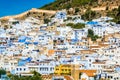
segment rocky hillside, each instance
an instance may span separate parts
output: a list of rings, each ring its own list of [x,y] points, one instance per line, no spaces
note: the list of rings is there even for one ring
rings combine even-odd
[[[45,18],[49,18],[55,14],[56,12],[57,11],[47,10],[42,10],[33,8],[33,9],[30,10],[20,14],[12,16],[8,16],[0,18],[0,20],[2,23],[6,23],[10,18],[13,18],[19,20],[23,20],[27,18],[28,17],[33,17],[39,20],[44,20]]]

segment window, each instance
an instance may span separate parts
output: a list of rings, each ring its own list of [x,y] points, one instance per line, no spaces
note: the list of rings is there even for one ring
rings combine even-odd
[[[89,67],[91,67],[91,64],[89,64]]]
[[[56,80],[65,80],[63,79],[53,79]]]
[[[58,70],[60,69],[55,69]]]
[[[100,65],[97,66],[100,67]]]
[[[111,80],[113,78],[111,75]]]
[[[23,68],[20,68],[20,72],[22,69]]]
[[[64,71],[64,69],[61,70]]]
[[[13,65],[13,63],[10,64]]]
[[[51,71],[55,69],[51,67],[50,70]]]
[[[48,68],[46,68],[46,71],[48,71]]]
[[[91,59],[89,59],[89,62],[91,62]]]

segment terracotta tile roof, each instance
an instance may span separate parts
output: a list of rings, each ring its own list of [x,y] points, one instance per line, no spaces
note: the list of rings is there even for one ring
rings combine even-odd
[[[93,62],[93,64],[105,64],[105,62]]]
[[[90,77],[94,77],[96,72],[98,71],[96,70],[79,70],[79,72],[84,73],[85,73]]]
[[[55,52],[65,52],[65,50],[55,50]]]
[[[56,52],[53,50],[49,50],[48,52],[48,56],[50,56],[54,54]]]
[[[110,45],[108,44],[102,44],[102,43],[98,45],[103,46],[105,47]]]
[[[90,48],[100,48],[100,46],[90,46]]]
[[[65,79],[68,80],[74,80],[69,76],[68,75],[64,76]]]
[[[47,80],[50,79],[51,80],[53,76],[56,77],[62,77],[58,75],[42,75],[43,80]],[[63,77],[67,80],[72,80],[72,78],[70,76],[66,75]]]
[[[80,52],[83,54],[91,54],[97,52],[93,50],[81,50]]]
[[[64,65],[61,66],[63,67],[70,67],[72,66],[68,64],[64,64]]]

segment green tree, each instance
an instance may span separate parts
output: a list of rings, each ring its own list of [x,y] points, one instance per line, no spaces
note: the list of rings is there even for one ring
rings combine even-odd
[[[67,20],[72,20],[72,17],[67,17]]]
[[[94,31],[92,29],[88,29],[88,35],[86,36],[90,37],[94,36]]]
[[[8,75],[10,79],[11,80],[42,80],[41,74],[39,74],[39,73],[35,71],[31,72],[35,75],[31,76],[25,76],[15,75],[11,75],[13,74]]]
[[[71,8],[71,4],[67,4],[69,5],[66,5],[66,9],[70,9]]]
[[[7,72],[3,69],[0,69],[0,77],[1,79],[1,75],[5,75],[6,73]]]
[[[78,24],[75,24],[73,28],[77,29],[81,29],[85,27],[85,24],[80,23],[76,23]]]
[[[120,13],[120,5],[118,8],[118,12]]]
[[[47,24],[51,21],[49,19],[45,18],[44,21],[45,24]]]
[[[69,23],[65,26],[69,26],[73,27],[75,25],[73,23]]]
[[[92,29],[88,29],[88,33],[87,37],[91,38],[93,42],[94,41],[95,41],[99,38],[101,38],[97,35],[94,35],[94,31]]]
[[[93,37],[92,35],[92,41],[96,41],[99,37],[98,35],[94,35]]]
[[[94,77],[94,80],[96,80],[97,76],[96,74]]]
[[[120,24],[120,5],[119,7],[107,12],[107,16],[114,18],[114,19],[110,21],[115,22],[119,24]]]
[[[91,20],[96,17],[97,17],[98,14],[94,11],[90,10],[92,9],[87,9],[85,13],[81,16],[83,18],[81,19],[87,20]]]
[[[75,13],[77,13],[81,10],[79,8],[75,8]]]
[[[67,26],[70,26],[75,29],[81,29],[85,27],[85,24],[79,23],[75,24],[71,23],[68,23]]]

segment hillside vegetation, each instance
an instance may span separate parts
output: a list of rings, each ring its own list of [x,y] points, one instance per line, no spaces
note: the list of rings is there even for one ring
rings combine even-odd
[[[113,17],[114,19],[112,21],[117,23],[120,24],[120,7],[119,5],[118,9],[113,9],[112,11],[108,11],[107,14],[107,16]]]
[[[119,6],[120,4],[120,0],[55,0],[55,2],[48,4],[42,7],[42,9],[55,10],[68,9],[72,7],[72,8],[75,7],[87,8],[90,7],[100,7],[107,6],[105,7],[110,6],[108,7],[113,6]]]
[[[55,10],[68,9],[72,7],[77,7],[84,6],[84,7],[88,5],[96,4],[97,2],[97,0],[56,0],[55,2],[48,4],[42,7],[42,9]]]
[[[68,14],[70,14],[74,15],[78,14],[82,15],[82,19],[87,20],[91,20],[95,18],[99,18],[101,16],[107,16],[112,17],[115,19],[112,21],[119,23],[120,23],[120,0],[55,0],[55,2],[48,4],[42,7],[42,9],[53,10],[59,10],[66,9]],[[94,8],[95,8],[97,9],[93,11]],[[99,10],[102,9],[105,8],[104,10]],[[116,7],[117,5],[118,9]]]

